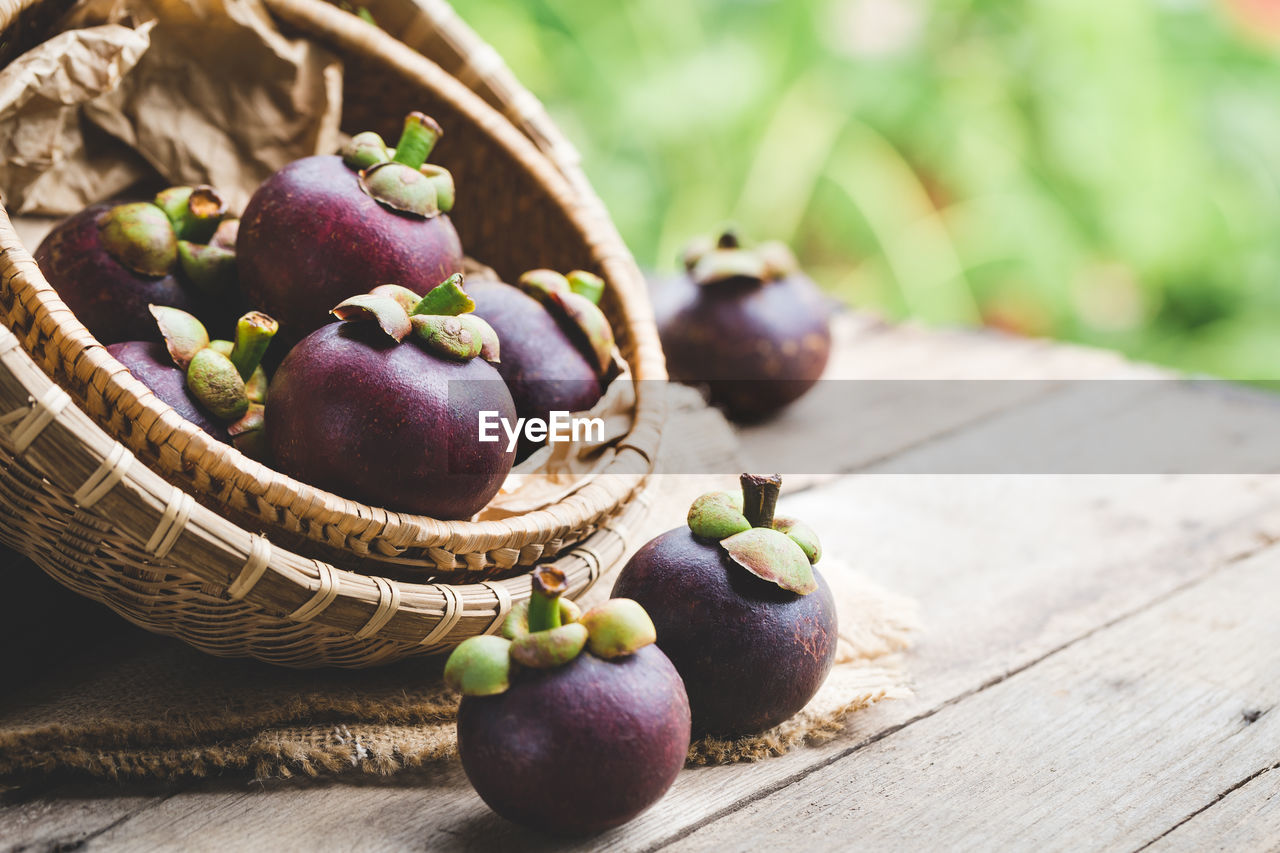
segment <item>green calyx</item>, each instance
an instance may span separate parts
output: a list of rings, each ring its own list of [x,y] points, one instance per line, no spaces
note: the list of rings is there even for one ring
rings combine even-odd
[[[491,344],[490,351],[493,352],[492,344],[497,340],[496,332],[482,319],[470,315],[448,316],[416,314],[410,318],[414,332],[427,348],[435,353],[455,360],[468,361],[484,353],[486,340]],[[496,352],[493,357],[486,360],[497,361]]]
[[[238,234],[239,219],[223,219],[218,225],[208,243],[204,244],[179,239],[177,244],[179,264],[185,276],[194,286],[207,295],[217,295],[227,293],[233,289],[237,280],[237,273],[235,247]]]
[[[781,485],[781,477],[744,474],[740,477],[742,494],[721,491],[704,494],[692,503],[688,516],[688,526],[696,536],[719,543],[732,560],[758,577],[801,595],[815,591],[817,583],[811,567],[821,558],[821,546],[816,534],[807,524],[791,518],[775,518],[774,512]]]
[[[742,247],[735,232],[727,230],[714,242],[706,238],[697,238],[688,244],[683,254],[683,262],[692,280],[698,285],[712,285],[728,281],[752,281],[762,284],[777,280],[798,272],[798,264],[794,255],[786,245],[777,241],[768,241],[751,248]]]
[[[269,459],[269,450],[265,430],[265,407],[262,403],[251,402],[244,415],[227,426],[227,431],[232,438],[233,445],[248,457],[264,462]],[[253,394],[247,394],[252,401]]]
[[[488,635],[468,638],[451,653],[444,670],[444,681],[450,688],[467,696],[488,696],[503,693],[509,688],[511,671],[510,641],[504,638]]]
[[[530,632],[529,623],[529,613],[530,599],[515,603],[504,621],[499,633],[507,639],[514,640]],[[561,597],[558,601],[560,611],[559,618],[560,625],[578,621],[582,615],[581,609],[571,600]]]
[[[586,626],[579,622],[572,623],[528,633],[512,641],[510,652],[513,661],[529,668],[546,669],[561,666],[575,659],[587,644],[589,634]]]
[[[592,654],[607,660],[627,656],[656,641],[656,628],[644,608],[636,601],[624,597],[606,601],[590,609],[583,615],[581,623],[586,626],[589,635],[588,648]]]
[[[340,321],[374,321],[384,333],[399,343],[412,334],[415,340],[429,351],[442,357],[464,361],[477,357],[496,363],[499,359],[499,341],[496,332],[487,322],[471,313],[476,305],[462,288],[462,275],[454,274],[421,298],[407,288],[392,284],[379,285],[371,293],[354,296],[339,304],[331,311]]]
[[[195,354],[187,368],[186,385],[193,397],[216,418],[223,421],[235,421],[246,413],[250,404],[247,396],[245,382],[230,359],[214,349],[206,347]]]
[[[206,328],[196,317],[185,311],[167,306],[152,305],[147,306],[158,325],[168,352],[176,365],[185,370],[198,352],[209,346],[210,341]]]
[[[601,277],[589,272],[581,270],[574,270],[565,274],[570,290],[586,299],[595,305],[599,305],[604,291],[604,281]]]
[[[152,201],[121,204],[106,211],[98,220],[99,235],[103,248],[118,262],[137,273],[152,277],[161,277],[181,270],[184,278],[202,292],[215,295],[226,291],[235,281],[235,243],[237,220],[228,219],[225,202],[213,187],[201,185],[172,187],[159,192]]]
[[[202,292],[211,295],[226,292],[236,281],[236,256],[234,251],[212,245],[203,245],[180,240],[177,244],[179,262],[186,278]]]
[[[435,184],[418,170],[390,160],[368,168],[359,172],[359,182],[363,191],[383,206],[392,210],[426,219],[433,218],[441,213]]]
[[[416,315],[432,315],[455,316],[474,311],[476,304],[462,288],[463,280],[461,274],[454,274],[434,288],[423,297],[410,309],[410,313]]]
[[[519,288],[535,299],[562,324],[579,350],[589,359],[602,377],[612,368],[615,339],[610,323],[597,304],[604,291],[604,280],[591,273],[575,269],[566,275],[547,269],[537,269],[525,272],[518,281]]]
[[[804,553],[810,564],[817,564],[821,558],[821,544],[815,531],[805,523],[795,519],[780,517],[775,517],[773,524],[773,529],[786,535],[798,545]]]
[[[343,148],[341,153],[344,163],[353,170],[360,171],[382,163],[389,162],[391,158],[391,153],[382,137],[375,132],[367,131],[354,135]]]
[[[250,433],[261,431],[269,379],[259,364],[278,328],[276,321],[261,312],[250,312],[237,320],[236,341],[210,340],[206,328],[197,318],[187,312],[166,306],[148,305],[149,309],[156,320],[168,351],[175,364],[185,371],[187,388],[192,397],[214,417],[229,424],[228,430],[238,447],[253,448],[255,452],[244,451],[258,459],[255,442],[263,442],[262,436],[252,437]]]
[[[408,312],[391,296],[375,295],[371,293],[356,295],[345,300],[333,308],[330,313],[342,321],[374,321],[384,333],[398,343],[404,340],[412,330]]]
[[[394,149],[389,148],[378,134],[371,132],[358,133],[342,149],[344,164],[358,172],[359,183],[363,191],[386,208],[402,213],[428,219],[451,210],[455,200],[456,191],[451,173],[443,167],[425,162],[444,132],[434,120],[422,113],[414,111],[406,117],[402,133]]]
[[[468,696],[494,695],[509,689],[512,671],[518,668],[545,670],[567,665],[585,651],[603,659],[610,660],[626,656],[656,641],[656,632],[651,619],[638,603],[629,599],[614,599],[601,604],[584,613],[562,597],[568,588],[563,570],[545,565],[531,573],[531,598],[516,605],[503,623],[500,636],[470,638],[455,649],[445,666],[445,679],[450,686]]]
[[[718,491],[704,494],[695,500],[691,506],[687,518],[688,525],[695,534],[703,538],[717,541],[752,528],[743,513],[742,493],[726,491]]]
[[[406,314],[411,313],[420,301],[419,295],[409,288],[395,284],[384,284],[373,288],[369,293],[375,296],[382,296],[391,298],[404,309]]]
[[[148,202],[138,202],[119,205],[107,211],[99,221],[100,239],[105,249],[121,264],[140,274],[153,277],[161,277],[170,273],[177,260],[177,241],[172,224],[162,209]]]

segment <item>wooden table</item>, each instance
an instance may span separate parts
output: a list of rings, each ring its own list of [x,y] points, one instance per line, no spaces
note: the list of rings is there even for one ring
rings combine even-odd
[[[493,816],[471,792],[457,762],[386,780],[253,784],[217,780],[166,788],[80,784],[59,788],[0,808],[0,848],[23,850],[88,849],[621,849],[733,850],[772,847],[797,850],[998,848],[1116,850],[1280,849],[1280,521],[1280,479],[1273,476],[867,476],[886,461],[923,460],[960,441],[1002,441],[1027,422],[1054,420],[1063,390],[1046,379],[1153,375],[1108,354],[973,333],[924,331],[851,316],[842,320],[832,376],[847,378],[1025,378],[1003,397],[956,407],[951,422],[923,430],[904,425],[841,442],[839,424],[824,423],[809,399],[775,421],[742,432],[747,452],[765,458],[780,439],[824,432],[841,476],[796,479],[786,507],[821,531],[826,548],[885,585],[920,599],[927,630],[908,660],[917,696],[859,713],[841,738],[756,764],[686,769],[664,801],[626,827],[587,842],[562,843],[529,835]],[[1247,395],[1236,403],[1270,416],[1277,405],[1268,397]]]

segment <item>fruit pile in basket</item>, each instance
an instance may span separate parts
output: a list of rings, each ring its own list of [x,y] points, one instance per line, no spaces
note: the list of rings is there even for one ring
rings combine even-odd
[[[515,283],[462,277],[464,250],[448,214],[456,201],[452,174],[427,160],[442,131],[430,117],[411,112],[394,149],[372,131],[355,135],[338,155],[305,157],[288,165],[260,184],[239,220],[229,214],[215,187],[168,188],[149,200],[91,206],[53,229],[35,253],[42,271],[82,322],[150,391],[209,434],[300,480],[372,505],[444,519],[468,519],[489,503],[518,459],[531,455],[548,438],[520,425],[591,409],[616,374],[613,330],[598,306],[604,281],[586,271],[530,270]]]

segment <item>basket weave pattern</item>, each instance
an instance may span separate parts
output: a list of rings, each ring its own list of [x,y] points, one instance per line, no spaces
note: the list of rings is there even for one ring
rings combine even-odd
[[[291,480],[207,436],[156,399],[95,341],[53,292],[0,209],[0,314],[11,331],[0,330],[0,508],[5,523],[0,539],[30,556],[63,584],[105,603],[150,630],[174,635],[215,654],[252,656],[291,665],[366,665],[445,648],[498,626],[513,602],[529,594],[527,577],[491,579],[556,554],[577,594],[627,550],[626,532],[645,508],[643,489],[656,454],[664,407],[640,382],[634,424],[607,470],[571,496],[541,511],[489,522],[442,521],[365,506]],[[609,282],[603,307],[616,327],[621,350],[637,380],[666,377],[640,273],[576,165],[576,156],[529,96],[444,4],[412,7],[416,38],[442,46],[453,71],[466,69],[457,45],[471,45],[487,70],[469,75],[489,101],[506,105],[525,133],[435,64],[383,32],[317,0],[269,0],[269,8],[294,28],[326,42],[344,57],[349,89],[373,75],[394,75],[399,85],[378,87],[382,100],[363,99],[343,116],[354,127],[393,128],[408,108],[425,108],[451,130],[439,158],[472,194],[456,221],[466,246],[506,277],[535,266],[593,267]],[[0,0],[4,47],[50,33],[38,26],[54,5]],[[435,583],[409,583],[377,576],[386,570],[432,577]]]

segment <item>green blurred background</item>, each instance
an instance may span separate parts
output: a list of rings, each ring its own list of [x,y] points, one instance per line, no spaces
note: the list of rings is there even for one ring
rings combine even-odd
[[[749,237],[787,239],[825,289],[856,305],[939,324],[981,324],[1115,348],[1140,358],[1241,380],[1280,376],[1280,0],[615,0],[455,0],[458,12],[496,48],[582,150],[586,169],[643,267],[670,270],[685,239],[731,220]]]

